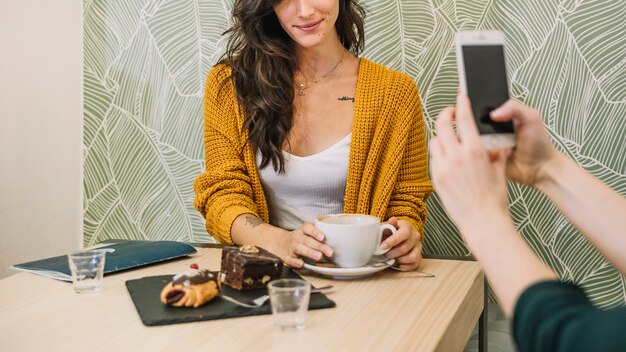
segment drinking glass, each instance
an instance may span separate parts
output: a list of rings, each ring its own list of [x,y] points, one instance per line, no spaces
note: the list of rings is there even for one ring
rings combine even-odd
[[[280,279],[269,282],[268,287],[273,317],[275,326],[280,330],[300,330],[304,328],[310,299],[311,284],[305,280],[297,279]]]
[[[105,257],[106,251],[96,249],[94,250],[87,250],[75,252],[68,255],[68,261],[72,276],[72,280],[75,292],[80,293],[87,293],[99,291],[101,288],[105,262]]]

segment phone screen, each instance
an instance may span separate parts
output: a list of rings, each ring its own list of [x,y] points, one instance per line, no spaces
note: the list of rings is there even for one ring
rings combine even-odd
[[[466,81],[467,93],[472,105],[473,112],[480,134],[507,133],[513,133],[513,126],[512,122],[500,123],[493,122],[489,116],[490,112],[505,102],[509,97],[504,55],[504,50],[502,45],[465,45],[462,47]]]

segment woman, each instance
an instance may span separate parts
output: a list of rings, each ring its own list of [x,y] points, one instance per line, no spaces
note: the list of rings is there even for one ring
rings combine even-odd
[[[428,175],[424,125],[417,88],[410,77],[356,56],[363,48],[363,8],[354,0],[236,0],[233,10],[234,26],[227,31],[230,35],[226,58],[212,69],[207,80],[205,96],[205,145],[206,171],[195,180],[195,206],[206,219],[207,230],[220,242],[258,245],[276,254],[292,267],[302,267],[304,257],[316,261],[332,256],[332,248],[323,243],[324,235],[310,222],[317,216],[329,213],[367,213],[387,220],[399,229],[382,243],[384,248],[391,248],[387,254],[403,269],[416,269],[421,259],[421,236],[426,215],[425,201],[432,190]]]
[[[622,274],[626,274],[626,238],[623,234],[626,227],[626,200],[589,174],[554,148],[537,111],[511,100],[490,114],[495,121],[513,121],[516,127],[516,149],[485,152],[481,144],[468,99],[460,96],[457,101],[457,109],[449,108],[441,113],[437,121],[437,137],[431,141],[433,183],[451,219],[456,223],[473,254],[481,263],[506,315],[513,316],[514,337],[520,351],[623,351],[626,347],[626,307],[603,310],[594,307],[581,289],[577,285],[557,281],[556,276],[532,251],[517,232],[507,212],[506,177],[535,188],[546,194],[573,223]],[[453,132],[452,120],[456,118],[458,135]]]

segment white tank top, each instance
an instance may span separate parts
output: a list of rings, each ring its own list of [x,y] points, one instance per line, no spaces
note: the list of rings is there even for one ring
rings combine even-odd
[[[284,174],[278,174],[271,165],[259,170],[260,179],[264,190],[268,205],[270,220],[270,224],[288,230],[293,230],[306,221],[313,221],[319,215],[343,212],[345,191],[348,171],[348,163],[351,135],[349,134],[334,145],[319,153],[310,156],[302,157],[296,156],[284,151],[285,163],[285,170]],[[257,166],[261,160],[261,154],[257,153]]]

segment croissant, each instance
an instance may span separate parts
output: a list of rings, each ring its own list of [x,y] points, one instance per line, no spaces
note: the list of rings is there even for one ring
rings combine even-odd
[[[178,307],[192,307],[196,308],[206,303],[211,300],[219,294],[220,288],[217,277],[206,269],[198,270],[196,265],[192,264],[192,269],[177,275],[163,289],[160,296],[161,302],[169,306]]]

